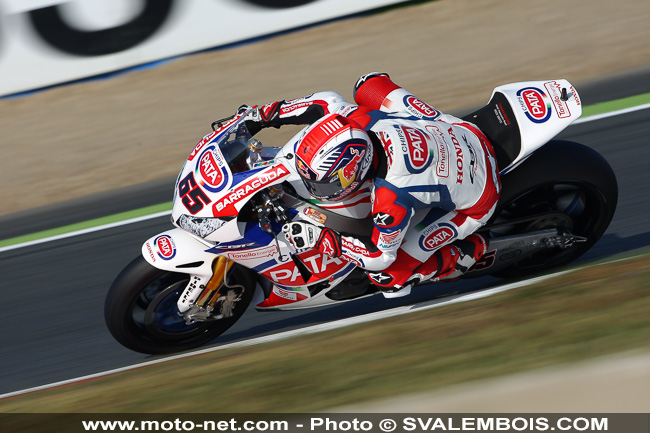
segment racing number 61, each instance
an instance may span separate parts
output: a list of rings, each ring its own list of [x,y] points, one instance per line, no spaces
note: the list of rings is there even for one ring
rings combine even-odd
[[[183,203],[190,213],[195,214],[202,210],[205,205],[211,203],[210,199],[196,183],[192,171],[186,177],[179,182],[178,191]]]

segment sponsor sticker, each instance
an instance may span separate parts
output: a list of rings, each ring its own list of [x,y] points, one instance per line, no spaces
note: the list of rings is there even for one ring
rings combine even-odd
[[[498,121],[505,126],[509,126],[511,123],[501,103],[499,103],[494,106],[494,112],[496,116]]]
[[[517,92],[518,99],[522,109],[528,118],[535,123],[542,123],[547,121],[551,115],[551,110],[550,105],[547,101],[548,97],[542,90],[532,87],[521,89]]]
[[[325,237],[320,243],[319,248],[323,253],[329,256],[335,256],[337,250],[336,245],[332,244],[332,239],[329,237]]]
[[[298,295],[296,292],[286,290],[279,288],[276,286],[273,291],[278,296],[284,299],[291,301],[297,301]]]
[[[257,162],[253,164],[253,168],[258,168],[266,166],[275,164],[277,162],[274,160],[266,160],[268,161],[263,161]]]
[[[360,168],[359,163],[366,152],[365,150],[359,150],[355,148],[351,148],[350,151],[353,155],[351,160],[340,170],[340,174],[343,187],[346,187],[352,183],[356,178],[357,173]],[[345,183],[342,181],[345,180]]]
[[[248,248],[258,245],[253,242],[251,243],[247,243],[225,244],[219,244],[209,249],[205,250],[206,252],[211,253],[215,253],[215,254],[230,250],[238,250],[244,248]]]
[[[577,105],[579,106],[581,105],[581,101],[580,100],[577,92],[573,86],[570,87],[570,92],[575,100]]]
[[[545,82],[544,86],[548,93],[553,104],[553,106],[559,118],[566,118],[571,116],[568,104],[561,99],[562,92],[561,87],[556,81]]]
[[[235,261],[249,260],[253,260],[268,257],[272,257],[279,253],[277,246],[273,245],[268,247],[252,250],[233,252],[226,253],[229,258]]]
[[[382,249],[389,249],[400,243],[401,239],[400,235],[402,230],[398,230],[390,233],[380,233],[378,238],[378,242],[377,246]]]
[[[436,170],[437,177],[445,178],[449,178],[449,153],[447,143],[445,139],[444,134],[441,129],[436,126],[430,125],[426,126],[426,128],[431,135],[434,139],[437,153]]]
[[[412,95],[407,95],[404,99],[404,104],[409,112],[415,116],[421,119],[432,120],[440,116],[440,112],[435,109],[418,98]]]
[[[463,149],[459,141],[454,132],[454,130],[451,126],[447,131],[452,142],[454,147],[456,158],[456,184],[463,184],[464,174],[464,154]]]
[[[312,274],[310,281],[316,281],[327,278],[344,268],[349,263],[342,259],[328,256],[315,250],[310,250],[300,255],[300,258],[307,268]],[[263,272],[263,275],[270,279],[272,282],[291,287],[304,285],[306,283],[303,279],[299,270],[292,260],[274,267]]]
[[[373,217],[373,223],[378,226],[383,227],[389,227],[393,225],[395,221],[393,216],[387,213],[381,212],[377,212]]]
[[[176,253],[176,249],[175,244],[172,238],[168,235],[162,235],[157,237],[154,241],[154,247],[157,254],[161,259],[166,260],[170,260],[174,258]]]
[[[305,111],[309,106],[313,105],[314,101],[301,101],[303,102],[298,102],[290,104],[285,104],[285,106],[281,108],[280,113],[281,116],[287,115],[293,112],[300,110]]]
[[[401,126],[405,139],[405,144],[404,155],[406,166],[409,171],[410,172],[415,174],[423,172],[430,164],[433,158],[433,152],[429,148],[427,140],[428,135],[423,132],[422,130],[405,126]]]
[[[218,149],[214,146],[211,146],[204,150],[198,160],[195,171],[198,177],[202,178],[204,180],[199,184],[209,191],[214,192],[218,192],[222,190],[227,186],[228,172],[225,164]]]
[[[309,218],[321,224],[325,224],[327,220],[327,215],[315,209],[308,207],[304,209],[303,208],[303,213]]]
[[[457,231],[451,224],[444,224],[435,225],[425,230],[422,234],[419,240],[419,244],[422,249],[428,251],[432,251],[437,249],[457,236]]]
[[[153,263],[154,262],[156,261],[156,257],[153,251],[152,247],[149,242],[145,242],[147,243],[145,244],[150,257]]]
[[[371,280],[380,285],[384,286],[389,285],[390,282],[392,282],[393,278],[390,274],[382,272],[383,271],[379,271],[377,272],[368,272],[368,275]]]
[[[291,173],[281,164],[270,167],[250,177],[243,182],[235,186],[223,197],[213,204],[213,212],[214,216],[228,216],[237,214],[237,209],[235,205],[246,197],[250,196],[265,187],[278,181]]]

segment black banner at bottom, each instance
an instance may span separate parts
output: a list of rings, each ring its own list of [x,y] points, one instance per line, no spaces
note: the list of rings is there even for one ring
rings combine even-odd
[[[288,414],[0,414],[0,433],[20,433],[135,432],[289,432],[293,433],[330,432],[377,432],[381,433],[430,432],[574,432],[650,433],[650,414],[451,414],[370,414],[336,413]]]

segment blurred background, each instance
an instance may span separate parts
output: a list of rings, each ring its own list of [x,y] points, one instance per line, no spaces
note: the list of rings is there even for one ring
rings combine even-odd
[[[335,90],[350,100],[353,85],[359,75],[372,71],[388,72],[393,80],[442,111],[463,110],[487,102],[494,87],[507,82],[564,77],[577,85],[648,65],[650,54],[649,1],[627,0],[624,7],[607,0],[513,2],[504,0],[368,1],[316,0],[312,1],[182,0],[149,1],[141,0],[5,0],[0,3],[0,66],[2,99],[0,103],[0,143],[3,157],[0,183],[6,186],[0,193],[0,215],[158,179],[174,177],[194,144],[209,130],[210,121],[230,115],[241,104],[256,104],[297,97],[321,90]],[[77,83],[11,98],[6,95],[164,59],[168,61],[108,78]],[[351,18],[350,13],[392,3],[398,6]],[[293,31],[289,30],[338,16],[349,17]],[[227,44],[226,48],[181,55]]]

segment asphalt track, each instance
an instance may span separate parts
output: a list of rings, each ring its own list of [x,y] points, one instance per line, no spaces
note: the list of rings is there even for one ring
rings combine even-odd
[[[164,217],[142,222],[0,253],[1,284],[0,331],[0,394],[91,374],[136,363],[151,358],[123,348],[111,338],[103,323],[103,301],[110,283],[120,270],[139,252],[142,242],[149,237],[170,227],[168,219]],[[617,173],[620,192],[618,210],[605,236],[579,261],[583,262],[609,258],[650,245],[650,230],[647,226],[650,212],[650,178],[646,165],[650,158],[650,109],[640,111],[572,126],[559,137],[588,144],[606,157]],[[213,343],[219,344],[265,335],[427,300],[446,292],[478,290],[500,284],[501,280],[485,278],[419,288],[409,297],[389,301],[377,296],[330,307],[292,312],[258,312],[251,310],[229,331]],[[593,88],[592,103],[650,91],[647,74],[640,74],[637,81],[628,77],[622,87],[620,81],[603,82]],[[60,219],[72,214],[71,208],[61,208]],[[1,219],[0,223],[18,222],[15,216]]]

